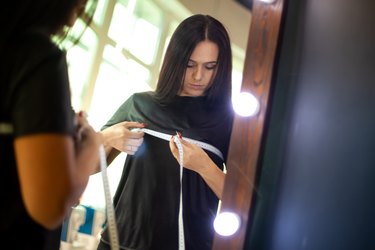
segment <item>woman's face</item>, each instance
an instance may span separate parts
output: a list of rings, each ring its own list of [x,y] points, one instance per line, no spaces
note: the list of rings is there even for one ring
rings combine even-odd
[[[218,54],[218,47],[216,43],[206,40],[197,44],[190,58],[186,69],[185,76],[182,88],[179,93],[179,96],[193,96],[193,97],[205,95],[206,91],[210,86],[215,75],[217,66]]]

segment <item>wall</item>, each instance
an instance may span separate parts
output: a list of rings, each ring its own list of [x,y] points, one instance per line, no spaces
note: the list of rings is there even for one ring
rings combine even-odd
[[[278,69],[275,73],[274,89],[269,107],[269,117],[257,178],[255,205],[251,213],[251,220],[245,249],[294,250],[330,250],[375,249],[373,237],[375,230],[375,159],[374,155],[375,141],[375,82],[375,35],[373,31],[375,2],[363,0],[352,1],[348,0],[289,0],[288,4],[278,60]]]
[[[235,44],[244,50],[246,50],[247,41],[248,35],[251,19],[251,12],[238,3],[232,0],[179,0],[180,4],[181,3],[193,13],[198,13],[209,14],[222,21],[228,30],[233,43]]]

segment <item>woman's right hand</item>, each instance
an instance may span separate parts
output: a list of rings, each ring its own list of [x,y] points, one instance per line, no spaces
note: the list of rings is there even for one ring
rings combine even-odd
[[[102,136],[104,146],[109,147],[107,146],[114,148],[120,152],[124,152],[130,155],[134,155],[143,142],[144,132],[140,131],[131,131],[131,129],[136,128],[144,128],[145,126],[143,123],[135,122],[124,121],[107,128],[100,132]]]

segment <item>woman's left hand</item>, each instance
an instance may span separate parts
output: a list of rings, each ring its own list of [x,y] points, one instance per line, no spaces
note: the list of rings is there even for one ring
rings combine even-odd
[[[223,190],[225,177],[225,173],[214,163],[203,149],[196,145],[188,142],[179,137],[181,143],[183,148],[183,166],[186,168],[196,172],[200,175],[220,200],[222,195]],[[178,162],[179,160],[179,151],[174,139],[173,135],[169,142],[169,145],[172,153]]]
[[[200,173],[205,170],[206,167],[207,169],[212,161],[204,150],[198,146],[190,143],[186,141],[181,138],[179,138],[183,148],[183,166],[188,169],[192,170],[198,173]],[[173,155],[179,163],[179,153],[178,148],[174,140],[174,136],[173,135],[169,142],[169,144],[171,151]]]

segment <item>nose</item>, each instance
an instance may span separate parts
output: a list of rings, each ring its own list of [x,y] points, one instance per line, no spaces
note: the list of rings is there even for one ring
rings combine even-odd
[[[202,79],[202,72],[203,74],[202,69],[202,67],[200,66],[196,66],[195,70],[193,74],[193,77],[195,81],[198,81]]]

